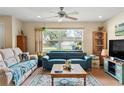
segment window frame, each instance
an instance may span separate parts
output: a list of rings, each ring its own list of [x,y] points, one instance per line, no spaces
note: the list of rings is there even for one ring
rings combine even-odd
[[[81,50],[83,50],[83,33],[84,33],[84,29],[81,28],[48,28],[47,30],[49,31],[50,30],[52,29],[52,31],[54,31],[54,29],[55,29],[55,32],[56,30],[61,32],[58,32],[59,33],[58,36],[59,38],[55,40],[45,40],[46,42],[50,42],[50,41],[58,41],[58,45],[60,46],[57,48],[57,50],[54,51],[62,51],[62,47],[61,44],[63,41],[78,42],[78,41],[81,42]],[[67,31],[67,30],[75,30],[75,29],[82,32],[81,33],[82,35],[81,35],[81,39],[76,39],[75,37],[73,40],[70,40],[70,39],[62,39],[62,35],[61,34],[62,31]],[[42,46],[43,49],[42,50],[43,50],[43,52],[46,52],[46,51],[44,51],[44,44]],[[77,51],[77,50],[72,50],[72,51]],[[42,35],[44,35],[44,31]],[[44,38],[43,38],[43,41],[44,41]],[[67,51],[67,50],[64,50]],[[71,50],[68,50],[71,51]],[[43,37],[45,37],[43,36]],[[51,50],[52,51],[52,50]],[[48,51],[47,52],[48,52]]]

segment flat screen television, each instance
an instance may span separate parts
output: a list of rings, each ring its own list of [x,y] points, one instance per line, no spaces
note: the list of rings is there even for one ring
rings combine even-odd
[[[124,60],[124,39],[120,39],[122,40],[109,40],[109,56],[118,58]]]

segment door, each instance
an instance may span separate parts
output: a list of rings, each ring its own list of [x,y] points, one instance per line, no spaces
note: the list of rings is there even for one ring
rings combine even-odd
[[[3,48],[5,48],[4,42],[5,38],[4,33],[4,24],[0,23],[0,49]]]

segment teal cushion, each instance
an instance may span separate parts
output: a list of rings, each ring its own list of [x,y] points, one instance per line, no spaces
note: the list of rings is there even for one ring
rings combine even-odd
[[[52,53],[47,53],[47,55],[48,55],[50,59],[55,59],[53,58],[58,59],[66,59],[66,51],[65,53],[63,52],[50,52]]]
[[[71,60],[73,62],[82,62],[86,60],[82,59],[68,59]]]
[[[50,59],[49,62],[63,62],[67,61],[64,59]],[[58,63],[56,63],[56,64],[57,64]]]
[[[84,54],[81,52],[68,52],[66,53],[67,59],[83,59],[84,58]]]

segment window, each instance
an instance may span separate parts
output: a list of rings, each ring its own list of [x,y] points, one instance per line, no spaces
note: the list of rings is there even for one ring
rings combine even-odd
[[[61,50],[65,51],[74,50],[72,51],[77,50],[82,50],[82,39],[83,41],[82,37],[83,31],[80,29],[47,29],[47,31],[44,31],[43,34],[43,52],[54,51]]]

